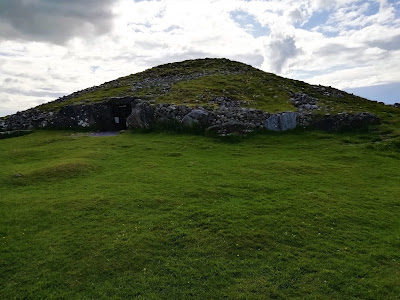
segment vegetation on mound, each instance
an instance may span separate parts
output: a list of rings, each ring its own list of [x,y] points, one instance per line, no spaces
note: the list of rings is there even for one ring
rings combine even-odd
[[[399,109],[390,107],[328,87],[310,85],[304,82],[281,77],[273,74],[264,72],[245,64],[225,59],[200,59],[162,65],[142,72],[117,79],[89,89],[72,94],[62,101],[53,101],[38,107],[43,110],[56,110],[65,105],[103,101],[110,97],[135,96],[151,100],[156,103],[164,102],[194,106],[209,106],[211,98],[223,96],[236,100],[245,101],[245,107],[256,108],[271,112],[295,110],[294,106],[289,101],[291,93],[302,92],[319,99],[319,104],[324,109],[318,113],[337,113],[345,111],[354,113],[367,111],[375,113],[380,117],[389,119],[393,116],[400,120]],[[148,80],[156,81],[173,76],[190,76],[202,73],[202,77],[183,80],[173,84],[170,90],[166,90],[157,85],[151,85],[131,92],[132,85]],[[330,93],[326,94],[320,91],[321,87]]]
[[[288,92],[278,89],[274,89],[263,80],[259,78],[250,76],[243,74],[238,75],[218,75],[202,77],[193,80],[180,82],[174,85],[169,93],[158,97],[156,100],[159,103],[165,103],[186,104],[192,106],[200,105],[209,106],[209,103],[216,97],[227,97],[230,99],[243,102],[242,106],[247,107],[255,108],[270,112],[277,112],[293,110],[293,105],[289,102]]]
[[[0,293],[2,298],[56,298],[85,299],[102,298],[189,299],[271,299],[396,299],[400,293],[398,282],[400,274],[400,223],[399,196],[400,153],[397,145],[379,151],[374,147],[384,142],[370,142],[377,136],[368,132],[358,133],[328,134],[316,131],[258,134],[239,143],[226,143],[207,137],[160,133],[132,134],[128,132],[112,137],[93,137],[74,135],[69,132],[39,131],[26,136],[0,141],[0,248]]]

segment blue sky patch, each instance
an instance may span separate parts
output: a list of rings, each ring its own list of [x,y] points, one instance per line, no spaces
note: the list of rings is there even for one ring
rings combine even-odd
[[[387,2],[392,3],[393,3],[394,6],[396,10],[395,15],[396,13],[396,18],[400,18],[400,1],[396,0],[390,0]]]
[[[368,5],[369,3],[368,9],[364,14],[364,15],[369,16],[377,14],[379,11],[380,6],[379,3],[375,2],[369,2]]]
[[[175,30],[181,29],[181,27],[174,25],[172,25],[168,27],[168,28],[162,31],[166,32],[171,32]]]
[[[241,11],[235,11],[230,14],[232,19],[243,29],[255,37],[255,38],[263,36],[268,36],[270,33],[270,29],[268,26],[264,26],[259,23],[255,18],[254,16],[245,12]]]
[[[0,56],[9,57],[19,56],[20,55],[12,54],[13,53],[0,52]]]
[[[93,73],[94,74],[97,70],[99,67],[100,66],[90,66],[91,73]]]
[[[325,11],[315,12],[304,25],[300,26],[296,26],[296,28],[300,28],[309,31],[314,30],[323,34],[328,37],[336,37],[340,34],[339,33],[338,31],[328,31],[323,29],[322,26],[326,24],[328,20],[331,13],[331,11],[329,11],[323,10]],[[315,30],[315,28],[320,26],[322,27],[317,29],[319,30]]]
[[[326,23],[329,17],[330,13],[331,12],[325,11],[320,11],[322,12],[317,12],[312,15],[307,22],[302,26],[300,26],[298,27],[306,30],[311,30],[317,26],[321,25]]]
[[[400,103],[400,83],[391,83],[387,84],[371,86],[355,88],[349,88],[343,89],[347,92],[372,100],[383,101],[388,104],[392,104],[398,102]]]

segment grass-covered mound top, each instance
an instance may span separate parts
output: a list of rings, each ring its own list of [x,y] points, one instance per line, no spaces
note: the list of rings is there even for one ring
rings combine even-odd
[[[265,72],[248,65],[226,59],[210,59],[206,58],[166,64],[155,67],[142,72],[124,77],[90,88],[77,92],[40,106],[40,110],[56,110],[66,105],[90,103],[104,101],[111,97],[137,96],[155,103],[165,103],[184,104],[192,106],[210,106],[215,98],[222,97],[240,101],[245,107],[261,109],[270,112],[296,110],[289,100],[292,93],[303,92],[319,99],[319,104],[324,108],[323,112],[335,113],[344,111],[351,112],[369,111],[379,114],[388,112],[393,114],[396,110],[386,106],[330,87],[314,86],[304,82],[281,77],[274,74]]]

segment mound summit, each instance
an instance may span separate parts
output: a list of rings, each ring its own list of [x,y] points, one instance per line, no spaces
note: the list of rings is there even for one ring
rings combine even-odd
[[[331,87],[313,85],[264,72],[245,64],[225,59],[210,59],[206,58],[166,64],[79,91],[31,109],[0,119],[0,127],[1,131],[24,130],[38,128],[89,128],[95,130],[121,130],[129,128],[150,128],[160,126],[199,128],[224,135],[235,132],[244,133],[262,129],[278,131],[293,129],[299,126],[320,128],[329,131],[366,127],[372,124],[377,124],[384,118],[398,110],[383,103],[368,100]]]

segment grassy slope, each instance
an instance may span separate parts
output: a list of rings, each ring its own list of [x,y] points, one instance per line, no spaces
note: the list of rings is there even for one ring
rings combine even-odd
[[[399,144],[380,152],[369,145],[370,135],[342,134],[329,135],[317,132],[294,132],[258,135],[237,144],[230,144],[204,137],[166,134],[122,134],[114,137],[94,138],[79,136],[72,137],[66,132],[37,132],[27,136],[0,141],[0,283],[0,298],[58,298],[103,299],[141,296],[146,299],[219,299],[225,297],[236,299],[294,298],[321,299],[396,299],[400,293],[398,282],[400,274],[400,212],[399,201],[400,161]]]
[[[68,104],[93,102],[102,101],[111,96],[125,96],[129,95],[152,98],[157,103],[165,102],[178,104],[199,105],[207,105],[212,96],[226,96],[233,99],[247,101],[247,107],[257,108],[272,112],[295,110],[294,106],[290,103],[290,91],[295,92],[303,91],[320,99],[320,104],[329,112],[335,113],[344,111],[353,112],[369,111],[376,113],[381,117],[387,118],[394,114],[400,120],[399,110],[380,104],[343,92],[344,97],[334,98],[317,93],[310,85],[303,82],[285,78],[256,69],[248,65],[224,59],[205,59],[201,60],[193,60],[163,65],[149,69],[143,72],[123,77],[97,87],[96,90],[78,95],[74,98],[62,103],[52,102],[39,106],[44,110],[51,110],[58,109],[62,106]],[[148,88],[134,92],[130,91],[133,83],[148,78],[160,78],[171,75],[189,75],[201,72],[212,74],[197,79],[180,82],[174,85],[171,91],[167,94],[161,94],[158,87]],[[230,72],[240,73],[233,75],[226,75]]]

